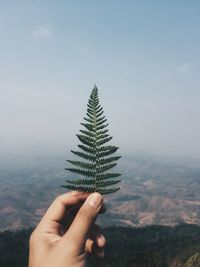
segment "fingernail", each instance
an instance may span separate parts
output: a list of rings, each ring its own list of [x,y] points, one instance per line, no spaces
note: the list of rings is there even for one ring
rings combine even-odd
[[[104,241],[105,239],[105,237],[101,234],[100,233],[97,237],[98,240],[100,241]]]
[[[98,208],[102,202],[103,198],[102,197],[99,193],[92,193],[87,199],[87,203],[92,206],[96,208]]]

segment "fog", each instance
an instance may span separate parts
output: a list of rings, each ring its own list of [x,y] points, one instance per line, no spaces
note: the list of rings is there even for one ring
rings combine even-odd
[[[94,82],[99,89],[100,102],[104,109],[104,113],[108,120],[110,133],[113,137],[112,143],[119,146],[122,154],[138,151],[143,151],[171,156],[187,156],[200,158],[200,126],[199,122],[200,108],[200,82],[199,27],[198,4],[182,4],[180,8],[170,1],[162,5],[151,6],[140,3],[119,4],[112,1],[105,7],[104,1],[95,5],[88,1],[83,4],[67,3],[36,3],[32,1],[28,3],[22,2],[16,5],[3,4],[0,13],[0,95],[0,147],[1,153],[19,153],[35,147],[39,150],[49,146],[63,152],[74,148],[78,142],[76,136],[85,115],[87,102]]]
[[[131,151],[140,150],[167,155],[200,157],[200,143],[198,139],[200,135],[200,126],[198,122],[198,117],[200,113],[199,106],[199,99],[191,96],[179,98],[178,96],[174,97],[167,95],[149,96],[146,98],[142,96],[138,96],[134,98],[134,95],[115,93],[113,96],[104,89],[99,89],[100,102],[104,109],[104,113],[108,120],[110,133],[113,137],[112,143],[119,146],[123,153],[130,153]],[[75,135],[83,126],[80,125],[86,112],[86,107],[92,84],[87,90],[79,91],[62,90],[59,92],[53,91],[18,91],[14,94],[13,93],[4,92],[4,101],[3,105],[4,112],[4,116],[1,115],[1,149],[14,153],[32,146],[37,146],[39,151],[39,144],[41,144],[41,150],[47,142],[51,146],[63,149],[71,149],[78,144],[78,140]]]

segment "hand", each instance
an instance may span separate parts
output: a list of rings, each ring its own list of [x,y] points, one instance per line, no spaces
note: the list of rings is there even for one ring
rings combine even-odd
[[[73,191],[62,195],[58,197],[49,208],[39,224],[32,234],[30,240],[29,267],[85,267],[87,254],[93,254],[97,257],[102,258],[104,255],[104,247],[106,242],[105,237],[101,234],[100,229],[94,222],[98,214],[103,207],[103,197],[98,193],[92,193],[92,194],[77,192]]]

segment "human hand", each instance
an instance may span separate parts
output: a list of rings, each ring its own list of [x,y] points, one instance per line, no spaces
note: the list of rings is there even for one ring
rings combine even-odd
[[[97,257],[102,258],[104,255],[104,249],[106,241],[104,236],[101,233],[100,229],[94,222],[98,214],[103,207],[103,197],[98,193],[92,193],[92,194],[77,192],[73,191],[62,195],[56,198],[45,214],[41,221],[32,234],[30,240],[29,267],[86,267],[86,262],[87,254],[93,254]]]

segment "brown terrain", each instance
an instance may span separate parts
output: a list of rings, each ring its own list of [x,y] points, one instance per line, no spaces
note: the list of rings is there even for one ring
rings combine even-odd
[[[182,159],[180,160],[136,153],[136,155],[124,156],[119,163],[117,168],[122,174],[121,190],[113,195],[104,197],[107,205],[107,212],[99,218],[100,224],[103,226],[115,225],[130,226],[143,226],[152,224],[169,225],[174,225],[182,223],[200,224],[200,166],[198,161]],[[63,171],[66,166],[65,157],[56,155],[49,156],[45,155],[41,155],[33,158],[28,157],[24,160],[17,158],[1,161],[0,168],[0,232],[7,229],[14,230],[24,228],[34,227],[44,213],[46,209],[57,195],[66,192],[60,187],[71,174]]]

